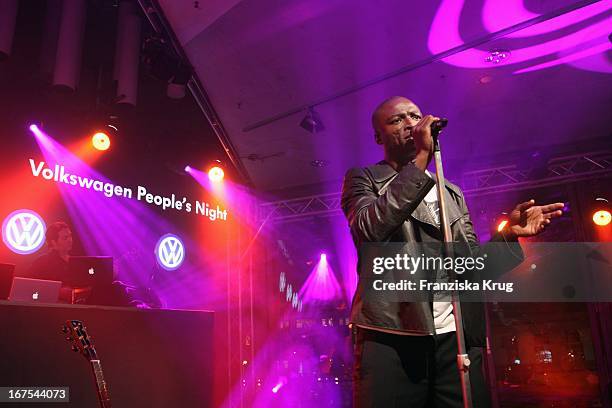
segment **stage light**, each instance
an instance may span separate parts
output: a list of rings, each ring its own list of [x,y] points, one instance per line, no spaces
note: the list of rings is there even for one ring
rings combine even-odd
[[[596,204],[592,218],[593,222],[598,226],[603,227],[609,225],[612,220],[612,215],[610,211],[609,201],[606,198],[598,197],[595,200]]]
[[[505,228],[508,222],[509,221],[504,219],[499,222],[497,227],[497,231],[500,232]]]
[[[184,167],[184,171],[188,173],[191,171],[191,167],[188,165]]]
[[[309,108],[306,115],[300,123],[300,126],[306,130],[310,133],[315,134],[324,130],[325,128],[318,113],[312,108]]]
[[[41,122],[32,122],[28,127],[29,131],[33,133],[35,137],[39,138],[44,137],[43,130],[42,132],[43,127]]]
[[[510,57],[511,53],[509,50],[507,50],[495,49],[490,51],[489,55],[485,58],[485,62],[496,64],[498,64],[503,61]]]
[[[503,231],[508,225],[509,220],[508,215],[509,214],[505,212],[501,212],[493,218],[494,223],[491,228],[491,234],[499,233]]]
[[[287,383],[287,379],[285,377],[281,377],[275,386],[272,388],[272,392],[275,394]]]
[[[217,165],[215,165],[208,170],[208,176],[210,181],[214,183],[218,183],[222,181],[224,177],[224,172],[222,168]]]
[[[329,262],[328,262],[326,253],[321,253],[319,261],[314,266],[311,272],[306,279],[298,293],[297,306],[298,310],[300,309],[299,305],[302,301],[306,304],[323,301],[323,302],[342,298],[342,290]]]
[[[593,221],[597,226],[601,226],[601,227],[609,225],[612,220],[612,215],[609,211],[605,210],[599,210],[595,212],[594,211],[593,218],[592,216]]]
[[[96,132],[92,137],[92,144],[94,148],[100,151],[105,151],[109,149],[110,145],[110,140],[109,136],[105,133],[103,132]]]

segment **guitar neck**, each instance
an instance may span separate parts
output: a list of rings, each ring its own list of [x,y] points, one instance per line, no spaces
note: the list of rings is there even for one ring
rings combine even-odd
[[[110,397],[107,385],[104,379],[102,368],[100,360],[90,360],[96,382],[98,397],[100,404],[101,408],[111,408],[111,404]]]

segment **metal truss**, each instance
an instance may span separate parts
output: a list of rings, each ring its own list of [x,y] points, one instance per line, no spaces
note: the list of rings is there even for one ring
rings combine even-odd
[[[600,151],[552,158],[545,166],[522,169],[515,165],[488,169],[464,173],[462,179],[463,192],[467,196],[479,196],[504,192],[535,188],[589,179],[612,172],[612,151]]]
[[[328,194],[304,197],[294,199],[264,203],[260,205],[260,219],[272,221],[299,219],[317,215],[322,215],[332,213],[340,210],[340,193],[330,193]]]
[[[471,197],[537,188],[586,180],[608,175],[612,175],[612,151],[601,151],[558,157],[550,159],[546,166],[523,169],[519,168],[515,165],[486,169],[464,173],[462,179],[462,185],[465,196]],[[279,201],[262,203],[259,207],[259,219],[280,222],[336,213],[340,210],[340,192]]]

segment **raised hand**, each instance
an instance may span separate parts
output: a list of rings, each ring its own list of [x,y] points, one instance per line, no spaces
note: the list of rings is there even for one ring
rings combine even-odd
[[[519,237],[528,237],[536,235],[542,232],[546,226],[550,224],[552,219],[562,215],[563,203],[556,203],[539,206],[535,206],[535,200],[532,199],[528,201],[517,205],[510,214],[509,219],[509,232]]]

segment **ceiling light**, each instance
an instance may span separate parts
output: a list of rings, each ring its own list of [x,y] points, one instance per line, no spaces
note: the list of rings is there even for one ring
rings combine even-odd
[[[313,108],[309,108],[306,115],[301,122],[300,126],[309,132],[314,134],[314,133],[323,131],[325,129],[323,124],[317,112]]]
[[[510,57],[511,53],[509,50],[496,49],[489,52],[491,53],[485,58],[485,62],[488,62],[494,64],[498,64],[502,62]]]

